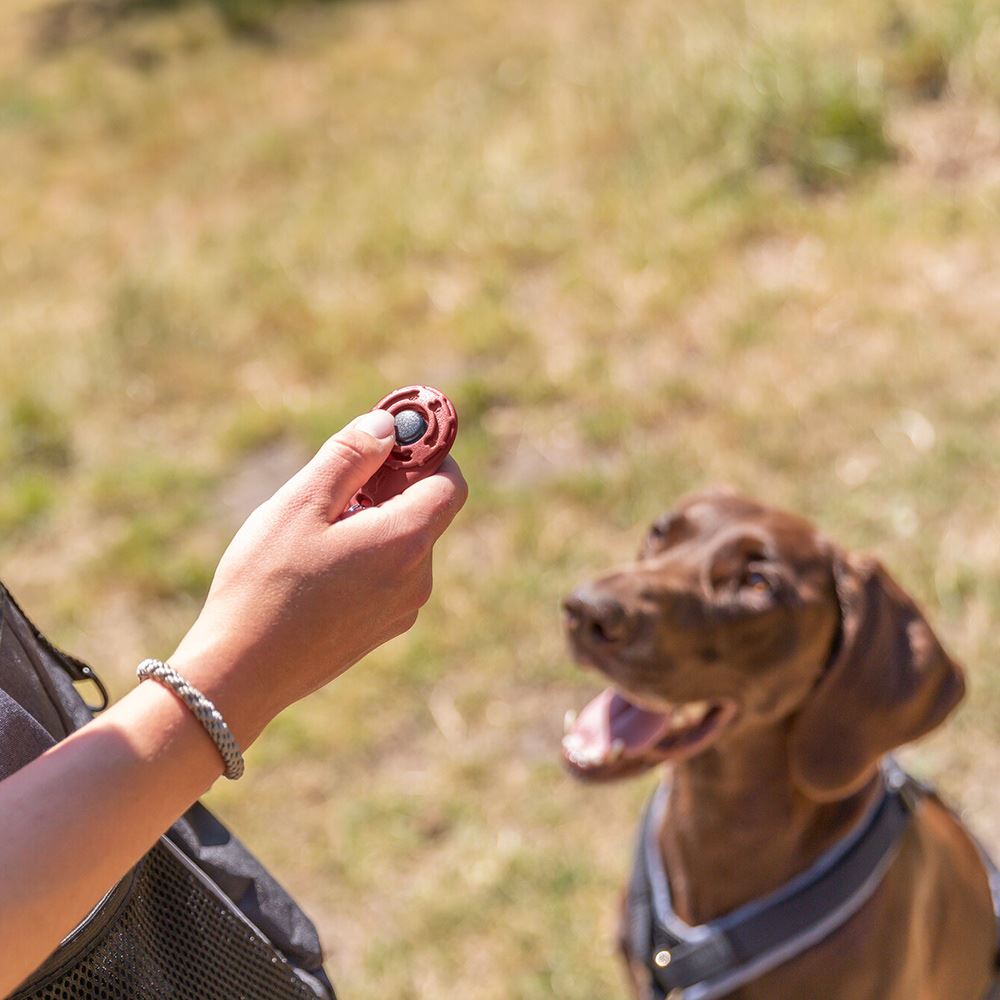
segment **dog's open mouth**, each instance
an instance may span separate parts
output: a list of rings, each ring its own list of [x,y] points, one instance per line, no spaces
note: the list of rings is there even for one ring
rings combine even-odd
[[[573,773],[590,781],[628,776],[665,762],[675,762],[695,755],[710,745],[737,714],[737,705],[730,699],[708,700],[680,704],[663,711],[652,711],[636,705],[610,687],[588,703],[578,715],[567,712],[562,748],[564,760]]]

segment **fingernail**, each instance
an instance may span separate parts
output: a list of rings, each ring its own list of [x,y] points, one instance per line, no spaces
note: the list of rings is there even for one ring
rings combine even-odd
[[[376,409],[362,415],[355,419],[351,425],[354,429],[362,431],[381,441],[395,437],[395,425],[393,416],[386,410]]]

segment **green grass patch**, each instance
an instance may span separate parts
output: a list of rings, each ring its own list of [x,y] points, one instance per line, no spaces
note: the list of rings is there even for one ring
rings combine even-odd
[[[16,398],[7,406],[0,425],[0,463],[7,463],[13,468],[33,467],[54,470],[65,469],[72,461],[73,448],[70,422],[66,413],[56,409],[44,396],[25,394]]]
[[[135,515],[122,530],[119,536],[94,562],[93,569],[105,584],[128,587],[143,598],[173,598],[179,596],[202,597],[207,591],[214,572],[215,562],[211,554],[195,552],[188,543],[188,520],[168,510],[164,513]]]
[[[56,504],[58,488],[46,473],[29,471],[16,474],[5,482],[4,487],[0,494],[0,535],[15,537],[40,521]]]
[[[891,161],[896,154],[886,131],[886,97],[879,87],[865,81],[857,71],[849,72],[842,68],[814,67],[806,65],[788,67],[783,61],[769,60],[754,75],[759,94],[751,128],[751,141],[756,161],[763,166],[780,166],[788,168],[802,187],[811,192],[848,184],[876,166]]]
[[[557,761],[562,714],[595,694],[600,679],[571,665],[560,628],[560,597],[582,580],[633,557],[647,524],[685,493],[721,481],[804,513],[846,548],[874,551],[919,599],[971,677],[968,706],[920,756],[987,835],[995,827],[1000,551],[996,523],[1000,413],[996,331],[995,136],[1000,125],[1000,11],[995,0],[767,3],[552,0],[546,6],[490,0],[303,2],[271,0],[112,0],[96,4],[30,0],[0,11],[0,131],[6,144],[0,162],[0,565],[33,614],[122,678],[142,654],[170,649],[189,625],[233,528],[297,460],[395,386],[428,381],[454,398],[462,425],[455,450],[472,488],[471,500],[435,552],[435,592],[415,629],[280,717],[250,752],[247,779],[212,792],[211,801],[315,915],[343,995],[445,1000],[625,1000],[611,941],[616,903],[648,781],[592,789],[568,781]],[[64,40],[39,53],[35,28],[57,10]]]

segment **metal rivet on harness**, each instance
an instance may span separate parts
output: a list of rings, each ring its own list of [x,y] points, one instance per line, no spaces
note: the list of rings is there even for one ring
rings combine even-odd
[[[672,959],[672,953],[668,950],[660,950],[655,954],[654,959],[655,964],[660,968],[664,968],[668,966]]]

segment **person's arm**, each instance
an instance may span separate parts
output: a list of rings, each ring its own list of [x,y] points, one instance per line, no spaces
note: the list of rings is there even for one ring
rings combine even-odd
[[[329,440],[313,460],[247,520],[223,556],[201,615],[170,659],[171,666],[216,704],[241,747],[247,748],[276,713],[338,675],[372,649],[409,628],[431,589],[431,546],[464,502],[467,488],[454,462],[379,507],[336,521],[353,494],[383,462],[393,444],[392,418],[375,410]],[[214,743],[181,700],[158,682],[147,680],[99,717],[0,783],[0,996],[6,995],[37,968],[65,936],[150,847],[164,830],[221,776],[223,765]]]

